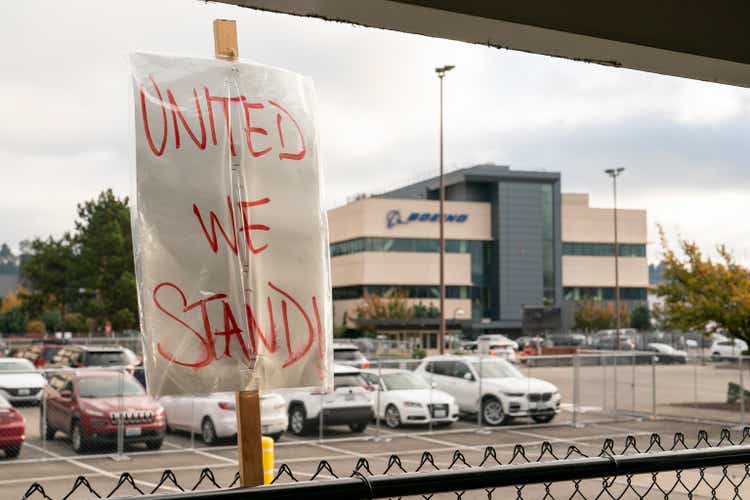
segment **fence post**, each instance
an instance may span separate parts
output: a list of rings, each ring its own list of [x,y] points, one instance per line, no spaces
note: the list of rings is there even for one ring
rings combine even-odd
[[[491,432],[483,427],[483,419],[482,410],[483,412],[482,404],[483,386],[482,388],[483,372],[483,354],[479,352],[479,359],[478,382],[478,396],[477,419],[478,428],[476,433],[481,434],[488,434]]]
[[[739,359],[739,374],[740,396],[740,423],[743,427],[745,423],[745,410],[746,412],[745,403],[744,375],[743,370],[743,361],[741,353],[738,359]]]
[[[652,393],[652,417],[656,418],[656,405],[657,401],[656,390],[656,363],[657,357],[652,355],[651,357]]]
[[[618,375],[617,371],[618,365],[618,353],[619,352],[615,351],[613,357],[613,364],[614,368],[613,375],[613,392],[614,402],[613,406],[614,414],[616,415],[618,411]]]
[[[632,354],[632,376],[631,385],[632,393],[631,410],[634,414],[636,411],[636,363],[637,359],[636,352],[635,349]]]
[[[318,432],[319,436],[318,437],[319,442],[322,442],[324,438],[324,432],[323,428],[324,426],[324,411],[325,393],[322,389],[320,392],[320,407],[318,427],[319,427]]]
[[[608,394],[607,371],[607,357],[605,353],[600,356],[600,361],[602,365],[603,369],[603,375],[602,379],[603,383],[602,398],[602,410],[605,414],[607,411],[608,404],[607,392]]]
[[[194,406],[195,398],[191,398],[191,414],[190,437],[190,446],[191,450],[195,450],[195,430],[194,426],[195,420],[195,411]]]
[[[578,410],[580,402],[580,359],[577,350],[573,355],[574,376],[573,385],[573,408],[572,423],[573,427],[579,427],[577,419]]]
[[[376,427],[376,431],[375,440],[378,441],[380,437],[380,427],[381,423],[380,420],[381,405],[382,363],[380,359],[380,339],[376,339],[377,343],[376,352],[376,361],[378,365],[378,383],[376,387],[376,403],[375,407]]]
[[[115,460],[120,461],[128,459],[124,454],[124,437],[125,432],[124,425],[124,414],[125,410],[124,403],[124,377],[123,368],[118,369],[119,375],[118,380],[119,408],[117,426],[117,450]]]
[[[698,408],[698,358],[696,357],[694,364],[694,399],[694,408]]]

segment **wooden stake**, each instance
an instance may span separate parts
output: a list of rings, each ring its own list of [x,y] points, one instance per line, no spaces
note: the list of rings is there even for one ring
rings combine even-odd
[[[258,391],[241,391],[236,394],[237,437],[239,461],[240,483],[242,487],[258,486],[263,484],[262,438],[261,433],[260,400]],[[215,48],[215,57],[220,59],[237,60],[239,55],[236,24],[234,20],[215,19],[213,23]]]
[[[216,19],[213,23],[215,48],[215,57],[225,59],[236,60],[239,56],[237,36],[236,21],[223,19]]]
[[[236,397],[237,425],[237,433],[240,479],[241,486],[258,486],[263,484],[262,443],[260,409],[260,399],[258,391],[239,391]]]

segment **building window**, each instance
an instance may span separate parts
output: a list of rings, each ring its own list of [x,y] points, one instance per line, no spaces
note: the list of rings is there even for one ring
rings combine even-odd
[[[571,242],[562,242],[563,255],[576,256],[605,256],[614,257],[614,243],[593,243]],[[646,244],[619,244],[619,257],[646,257]]]
[[[365,293],[382,297],[391,296],[397,294],[403,294],[406,298],[427,299],[439,299],[439,285],[356,285],[355,286],[333,287],[332,292],[333,300],[346,300],[357,299],[363,297]],[[446,286],[446,298],[451,299],[471,299],[473,293],[472,288],[477,288],[479,287],[461,286],[452,286]]]
[[[583,300],[587,299],[612,301],[615,300],[615,287],[564,287],[564,296],[565,300]],[[647,289],[638,287],[620,287],[620,300],[643,301],[647,300]]]

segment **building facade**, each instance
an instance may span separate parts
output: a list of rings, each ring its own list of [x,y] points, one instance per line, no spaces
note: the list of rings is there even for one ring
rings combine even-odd
[[[608,251],[614,252],[612,210],[589,208],[587,195],[561,195],[559,173],[512,170],[506,166],[481,165],[446,174],[445,234],[446,242],[445,274],[446,304],[444,315],[450,327],[471,331],[520,331],[524,306],[561,306],[565,300],[592,297],[608,300],[614,285],[614,257],[607,259]],[[366,294],[384,296],[397,292],[419,311],[434,310],[439,300],[439,231],[438,178],[433,178],[373,197],[361,199],[328,211],[335,324],[353,323],[357,316],[356,309]],[[645,297],[648,277],[645,255],[646,233],[646,211],[624,211],[619,211],[621,246],[620,271],[624,297]],[[435,320],[420,322],[428,330],[438,324]]]

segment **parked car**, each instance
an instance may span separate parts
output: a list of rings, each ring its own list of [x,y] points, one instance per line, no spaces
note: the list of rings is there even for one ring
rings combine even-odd
[[[510,339],[502,335],[483,335],[478,337],[477,345],[479,354],[499,357],[507,360],[511,362],[517,362],[516,350],[518,349],[518,344]]]
[[[648,343],[645,350],[656,353],[657,362],[668,364],[687,364],[687,353],[684,351],[678,350],[667,344],[661,343]]]
[[[0,395],[13,404],[24,403],[39,403],[43,388],[46,384],[46,380],[42,374],[38,371],[30,360],[22,358],[0,358]]]
[[[463,341],[460,346],[460,350],[463,352],[476,353],[477,349],[478,349],[478,345],[477,341]]]
[[[112,444],[116,442],[119,422],[123,422],[125,443],[145,443],[150,450],[161,449],[165,433],[165,420],[163,407],[146,394],[140,383],[131,374],[103,370],[57,371],[51,375],[43,395],[44,404],[41,409],[39,422],[41,434],[51,441],[59,430],[69,436],[74,451],[81,454],[94,444]]]
[[[362,354],[357,346],[352,344],[333,344],[334,354],[334,363],[342,365],[352,366],[361,369],[368,368],[370,364],[366,357]]]
[[[359,369],[343,365],[334,365],[334,390],[328,393],[324,393],[317,390],[288,390],[280,391],[287,402],[289,425],[289,430],[296,435],[303,435],[319,425],[319,418],[322,411],[324,425],[348,425],[352,432],[360,433],[364,431],[374,416],[373,409],[369,393],[364,389],[366,384],[360,373]]]
[[[4,451],[6,458],[14,458],[18,456],[20,452],[25,439],[25,417],[9,403],[4,397],[0,396],[0,448]]]
[[[96,346],[68,345],[59,350],[54,357],[49,367],[54,368],[113,367],[129,367],[132,374],[136,364],[138,363],[138,359],[132,351],[126,348],[117,346]]]
[[[50,364],[55,356],[64,346],[64,342],[60,341],[48,341],[46,342],[36,342],[26,348],[20,349],[13,354],[13,357],[21,358],[29,360],[36,368],[43,368]]]
[[[434,389],[421,377],[410,371],[397,369],[363,370],[362,377],[373,389],[372,400],[375,411],[388,427],[395,428],[405,424],[425,424],[450,425],[458,419],[459,415],[458,407],[454,397],[441,390]]]
[[[496,344],[505,344],[511,346],[513,349],[518,350],[519,346],[517,342],[509,338],[504,335],[498,334],[485,334],[477,337],[477,341],[480,352],[484,343],[488,345],[491,343]]]
[[[558,347],[577,347],[581,348],[586,346],[587,342],[587,337],[582,334],[555,334],[546,336],[546,340],[551,346]]]
[[[617,350],[617,335],[602,335],[593,339],[591,348],[595,349],[602,350]],[[621,334],[619,341],[619,350],[624,351],[630,351],[635,350],[635,342],[631,337]]]
[[[468,413],[476,413],[480,411],[484,422],[489,425],[501,425],[516,417],[531,417],[536,423],[550,422],[559,411],[560,403],[560,395],[558,389],[552,384],[540,379],[525,377],[510,363],[501,359],[492,359],[475,356],[447,356],[431,356],[423,359],[415,372],[427,380],[432,380],[437,388],[443,390],[456,398],[460,411]]]
[[[173,396],[162,396],[158,401],[164,407],[167,429],[171,431],[178,430],[198,433],[206,445],[216,444],[219,439],[236,437],[237,433],[235,393],[215,393],[205,395]],[[281,438],[288,424],[285,400],[280,395],[273,393],[262,393],[260,399],[261,421],[261,432],[277,441]]]
[[[735,359],[743,353],[748,350],[748,345],[743,339],[734,339],[716,340],[711,344],[710,351],[712,360],[719,361],[734,358]]]

